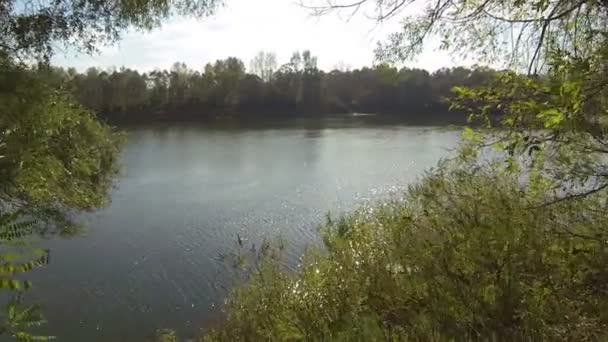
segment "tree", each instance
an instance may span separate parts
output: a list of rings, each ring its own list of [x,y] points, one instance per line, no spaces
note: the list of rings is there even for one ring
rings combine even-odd
[[[456,1],[442,0],[438,1],[410,0],[403,1],[381,0],[377,1],[367,0],[358,1],[340,0],[321,1],[317,0],[303,1],[299,2],[318,16],[337,11],[369,10],[367,16],[379,22],[390,20],[399,17],[403,24],[401,30],[391,34],[386,42],[380,45],[376,52],[378,58],[399,63],[418,54],[427,38],[436,36],[442,43],[440,48],[455,54],[476,57],[483,61],[495,61],[499,57],[507,66],[526,66],[529,73],[540,68],[556,47],[575,52],[580,56],[592,53],[593,45],[604,40],[603,33],[605,29],[606,6],[603,2],[562,0],[552,2],[540,1]],[[420,11],[405,11],[412,4],[423,9]]]
[[[99,69],[92,67],[87,69],[84,75],[77,74],[72,77],[71,82],[73,86],[73,89],[78,89],[77,98],[81,104],[88,108],[95,110],[102,110],[104,102],[103,85],[103,80]]]
[[[302,54],[302,60],[304,71],[304,73],[308,73],[311,74],[317,72],[318,72],[317,63],[317,58],[316,56],[312,56],[310,50],[304,50]]]
[[[250,64],[250,69],[251,73],[259,76],[264,82],[268,82],[272,80],[275,71],[277,67],[276,54],[274,53],[267,53],[261,50],[252,60]]]
[[[301,56],[299,51],[295,51],[292,55],[288,64],[288,65],[291,69],[293,72],[298,73],[302,70],[302,56]]]
[[[265,84],[255,75],[247,75],[239,82],[238,89],[239,109],[243,112],[248,112],[254,110],[266,109],[263,106],[265,99]]]
[[[336,64],[334,65],[333,70],[343,72],[348,72],[352,70],[351,66],[344,61],[342,60],[341,60]]]
[[[4,72],[0,72],[0,83],[3,87],[0,97],[2,116],[0,120],[0,139],[2,143],[0,150],[0,172],[2,176],[0,182],[0,194],[2,209],[16,208],[44,213],[63,209],[92,209],[105,203],[107,193],[117,169],[118,136],[109,127],[97,121],[91,113],[72,101],[69,95],[45,85],[45,73],[21,68],[12,67],[9,71],[5,65]],[[21,101],[25,97],[28,101]]]
[[[154,70],[156,71],[151,72],[148,77],[151,82],[150,88],[150,101],[152,108],[157,110],[165,108],[169,103],[169,82],[168,75],[166,71]]]
[[[310,110],[314,108],[323,108],[321,96],[322,80],[321,74],[317,67],[317,57],[312,55],[309,50],[306,50],[301,53],[302,59],[302,66],[303,70],[299,76],[300,79],[296,101],[297,105],[299,105],[301,110]]]
[[[0,90],[0,138],[2,145],[2,184],[0,192],[4,206],[37,207],[41,205],[54,208],[92,208],[102,204],[116,169],[116,137],[110,128],[96,121],[90,112],[73,102],[70,95],[52,85],[48,61],[53,52],[53,44],[66,43],[91,52],[99,44],[112,42],[118,38],[122,29],[131,26],[146,29],[160,24],[160,20],[175,13],[208,14],[218,6],[220,1],[122,1],[111,6],[108,2],[91,0],[78,1],[62,0],[50,2],[38,2],[29,6],[21,6],[14,0],[0,2],[0,79],[2,86]],[[114,92],[110,94],[104,93],[105,102],[120,109],[145,104],[146,83],[137,72],[123,70],[111,74],[108,79]],[[96,70],[90,70],[86,78],[78,80],[76,70],[68,70],[66,77],[74,82],[87,84],[98,76]],[[94,95],[86,85],[81,100],[94,108],[99,105],[98,92]],[[20,62],[26,55],[30,61],[34,57],[40,65],[34,68]]]
[[[190,84],[192,72],[185,63],[175,62],[170,70],[169,79],[169,100],[172,105],[178,108],[182,107],[190,101],[191,97],[191,84]]]
[[[38,60],[46,62],[53,53],[53,44],[58,43],[80,48],[89,52],[94,51],[98,44],[112,43],[119,39],[121,32],[128,27],[150,29],[159,25],[163,19],[176,15],[201,16],[210,14],[221,4],[221,0],[166,0],[144,1],[121,1],[114,3],[97,0],[78,0],[36,1],[22,7],[17,0],[5,0],[0,3],[0,51],[8,58],[34,57]]]
[[[224,60],[217,60],[213,66],[213,72],[216,84],[215,97],[216,105],[221,108],[237,106],[239,102],[238,93],[238,84],[245,76],[245,68],[243,62],[239,59],[235,57],[229,57]]]

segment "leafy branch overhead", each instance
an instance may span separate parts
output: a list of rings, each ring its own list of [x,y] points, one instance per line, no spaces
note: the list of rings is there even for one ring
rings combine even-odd
[[[90,111],[77,104],[65,90],[32,70],[48,70],[48,61],[58,44],[74,47],[90,52],[100,44],[113,43],[126,28],[148,29],[159,25],[161,20],[175,14],[201,16],[211,14],[222,2],[215,0],[174,0],[146,1],[132,0],[110,1],[87,0],[29,1],[0,0],[0,156],[0,200],[5,208],[16,207],[55,220],[60,217],[59,212],[67,210],[90,210],[104,205],[113,179],[117,172],[117,157],[121,138],[108,126],[96,120]],[[30,65],[37,60],[39,64],[36,68]]]
[[[6,0],[0,2],[0,53],[11,58],[17,57],[34,58],[47,61],[59,44],[68,47],[77,47],[91,53],[101,44],[115,43],[126,28],[149,29],[160,25],[162,20],[175,15],[182,15],[199,17],[211,14],[223,2],[219,0],[157,0],[151,1],[129,0],[112,1],[100,0],[59,0],[55,1],[33,0],[24,1]]]
[[[378,22],[401,16],[401,30],[391,35],[377,50],[377,57],[384,61],[403,62],[419,53],[428,39],[439,38],[443,49],[497,65],[501,64],[513,70],[494,74],[492,82],[476,87],[457,87],[452,98],[452,108],[469,113],[471,118],[483,122],[489,127],[502,129],[491,140],[500,142],[497,146],[513,157],[524,154],[532,158],[533,173],[541,175],[554,184],[553,195],[558,199],[604,190],[608,183],[608,164],[604,161],[608,148],[607,125],[608,71],[605,66],[608,59],[608,6],[606,2],[589,0],[525,1],[457,1],[445,0],[431,1],[401,0],[357,1],[309,1],[305,4],[316,14],[356,9],[366,11]],[[533,155],[531,151],[543,151]]]
[[[542,68],[552,51],[556,49],[571,51],[577,56],[582,57],[592,54],[597,45],[604,41],[608,6],[605,2],[590,0],[527,1],[517,0],[502,1],[490,0],[460,1],[442,0],[433,1],[417,0],[300,0],[301,5],[317,15],[323,15],[336,11],[345,12],[352,15],[362,12],[370,18],[379,22],[390,20],[400,20],[402,29],[390,35],[385,43],[380,44],[376,51],[378,59],[396,62],[402,62],[415,56],[422,51],[424,43],[430,39],[437,38],[441,43],[441,48],[457,55],[468,56],[482,62],[503,63],[507,66],[523,67],[530,73],[534,73]]]

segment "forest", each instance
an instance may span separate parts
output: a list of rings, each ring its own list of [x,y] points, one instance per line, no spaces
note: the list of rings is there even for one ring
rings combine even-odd
[[[196,70],[180,62],[174,63],[170,70],[158,70],[143,73],[136,70],[126,68],[103,70],[92,67],[81,73],[73,69],[52,68],[53,77],[63,83],[82,105],[94,110],[102,118],[113,123],[128,122],[195,120],[205,120],[231,116],[250,118],[285,116],[318,116],[334,114],[361,113],[388,114],[410,123],[432,123],[461,124],[466,123],[466,116],[461,112],[450,112],[445,99],[451,95],[451,89],[457,85],[473,86],[485,84],[496,72],[486,67],[467,68],[463,67],[444,68],[431,73],[423,69],[398,68],[384,64],[352,70],[343,66],[326,73],[317,67],[317,58],[306,50],[302,52],[294,52],[289,62],[277,67],[275,54],[262,51],[255,56],[248,70],[240,59],[232,57],[206,64],[202,70]]]

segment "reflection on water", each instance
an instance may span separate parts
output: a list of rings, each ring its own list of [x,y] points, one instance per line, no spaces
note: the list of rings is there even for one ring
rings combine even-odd
[[[293,263],[307,245],[320,243],[315,229],[328,211],[336,213],[350,210],[358,203],[387,197],[418,177],[424,169],[435,164],[459,139],[455,130],[375,124],[353,118],[346,120],[310,120],[278,123],[273,126],[258,124],[244,127],[231,123],[214,127],[195,125],[129,128],[129,140],[123,155],[123,173],[112,195],[112,203],[107,209],[81,218],[90,227],[86,236],[65,240],[53,240],[45,243],[53,252],[50,266],[34,272],[34,299],[44,306],[51,332],[60,336],[60,341],[140,341],[157,328],[170,327],[191,335],[206,321],[213,318],[225,295],[223,287],[232,283],[233,269],[217,257],[233,248],[237,234],[258,245],[262,239],[280,236],[288,243],[288,257]]]

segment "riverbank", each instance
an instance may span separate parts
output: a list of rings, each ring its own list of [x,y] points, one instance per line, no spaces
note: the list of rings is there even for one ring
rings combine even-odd
[[[358,121],[362,123],[390,125],[435,126],[448,126],[452,125],[461,126],[469,124],[466,114],[446,111],[439,111],[433,114],[420,115],[415,112],[409,113],[342,112],[296,112],[271,110],[258,112],[214,111],[210,112],[189,109],[191,110],[148,111],[121,113],[117,112],[97,114],[99,118],[111,124],[118,125],[128,124],[132,125],[153,123],[162,124],[197,123],[215,125],[226,123],[269,126],[273,124],[300,120],[319,121],[337,119]]]

